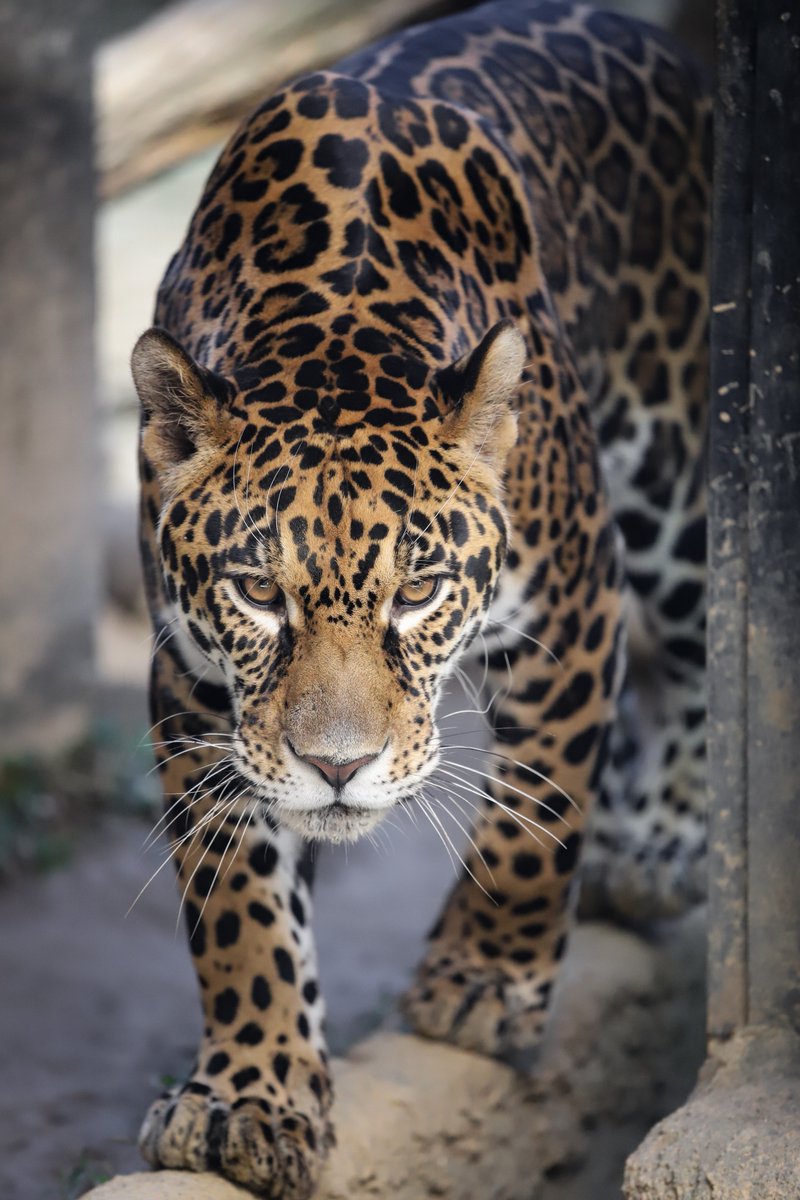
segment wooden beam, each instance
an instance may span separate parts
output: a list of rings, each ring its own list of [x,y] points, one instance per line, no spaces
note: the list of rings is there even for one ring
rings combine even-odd
[[[370,0],[235,0],[180,0],[132,31],[108,43],[97,55],[96,94],[98,113],[98,163],[103,197],[116,195],[225,137],[256,103],[285,80],[329,64],[402,25],[465,6],[435,0]]]

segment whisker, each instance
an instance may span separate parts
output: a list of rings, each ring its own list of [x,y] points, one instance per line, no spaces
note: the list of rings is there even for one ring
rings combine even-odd
[[[431,797],[425,799],[425,804],[427,807],[429,815],[441,830],[444,837],[446,838],[463,870],[468,874],[484,894],[490,899],[489,895],[485,888],[477,878],[469,867],[461,854],[459,853],[445,827],[441,821],[430,806]]]
[[[237,822],[220,859],[208,892],[201,907],[194,933],[201,921],[211,893],[216,885],[220,870],[236,834],[245,812],[249,813],[236,850],[232,856],[229,865],[219,881],[223,883],[240,850],[251,821],[258,809],[258,800],[254,798],[250,801],[249,808],[245,807]],[[235,803],[245,794],[243,790],[235,799]]]
[[[452,785],[466,790],[480,797],[484,802],[488,802],[497,806],[519,823],[524,822],[543,834],[545,834],[564,849],[564,844],[551,830],[537,822],[525,814],[520,813],[504,804],[488,792],[480,789],[464,780],[455,773],[440,766],[437,769],[457,782]],[[538,837],[531,833],[538,844],[543,845]],[[566,824],[563,817],[558,818]]]
[[[548,776],[535,768],[531,766],[492,749],[486,749],[481,752],[490,755],[531,773],[548,784],[568,801],[577,812],[581,812],[579,805],[563,788]],[[451,744],[447,748],[452,749],[473,750],[476,748],[461,744]],[[537,803],[545,807],[542,802],[537,799]]]
[[[432,812],[430,811],[424,796],[418,797],[419,803],[419,810],[424,815],[442,843],[450,860],[455,876],[458,877],[458,868],[450,850],[440,831],[434,822]]]
[[[482,792],[464,781],[454,781],[449,785],[461,791],[468,791],[482,799],[486,803],[493,805],[515,822],[523,833],[533,839],[541,848],[545,849],[544,844],[532,829],[542,829],[543,832],[548,832],[530,818],[521,815],[514,810],[498,801],[488,793]],[[487,813],[485,809],[480,813],[484,820],[489,821],[491,810]]]
[[[207,784],[226,767],[234,765],[235,759],[226,756],[211,768],[190,788],[179,794],[169,808],[164,812],[148,835],[143,844],[143,849],[147,849],[152,842],[174,824],[177,816],[159,831],[159,827],[163,824],[173,810],[179,807],[186,798],[191,796],[203,786]],[[199,801],[200,797],[195,797],[187,807],[192,807]],[[211,794],[215,788],[209,788],[206,794]],[[226,786],[219,782],[214,787]]]
[[[178,624],[178,617],[177,616],[160,626],[155,636],[150,656],[151,665],[157,653],[166,646],[169,641],[178,633],[179,629]]]
[[[192,839],[207,826],[219,811],[221,804],[221,795],[212,805],[210,809],[201,816],[200,820],[185,833],[178,838],[170,840],[170,858],[183,845]],[[231,772],[227,777],[216,782],[213,787],[197,795],[188,806],[189,810],[219,789],[221,794],[237,777],[236,772]],[[204,778],[190,790],[181,794],[178,799],[178,803],[200,787],[205,782]],[[177,815],[161,833],[166,833],[166,828],[170,828],[178,819]]]
[[[496,887],[496,880],[481,851],[469,832],[454,815],[454,814],[447,809],[438,798],[428,797],[441,806],[455,822],[475,851],[476,854],[486,871],[494,886]],[[453,803],[457,804],[463,816],[463,809],[461,809],[457,799],[444,785],[430,781],[430,785],[444,792]]]
[[[565,669],[561,661],[555,653],[542,642],[530,635],[509,625],[506,622],[488,619],[489,624],[501,626],[506,629],[540,648],[563,670]],[[488,635],[500,637],[500,635],[491,630]]]
[[[163,758],[157,760],[155,764],[148,770],[146,777],[148,778],[171,762],[184,755],[204,749],[219,750],[226,747],[207,742],[202,739],[180,738],[170,742],[159,743],[160,747],[180,744],[182,742],[190,742],[187,746]]]
[[[175,852],[186,840],[196,837],[198,832],[213,816],[217,807],[216,803],[199,825],[188,832],[175,842],[171,844],[168,854],[140,890],[126,912],[125,917],[129,916],[131,912],[149,886],[166,866],[173,860]]]
[[[456,763],[449,760],[443,759],[448,766],[467,771],[471,774],[481,777],[501,788],[514,793],[535,804],[561,821],[567,824],[563,816],[539,798],[509,783],[504,779],[500,779],[476,768],[470,767],[462,763]]]
[[[151,741],[149,744],[151,748],[156,749],[163,748],[178,744],[191,742],[196,745],[205,745],[211,748],[216,748],[217,743],[211,743],[204,740],[211,737],[227,738],[231,740],[235,740],[235,734],[232,732],[220,731],[206,731],[205,736],[195,735],[187,735],[171,738],[156,742]]]
[[[463,688],[474,702],[476,706],[480,706],[480,698],[477,690],[475,686],[461,667],[457,665],[454,668],[454,672],[461,683]]]
[[[248,829],[254,817],[258,813],[260,801],[254,796],[249,803],[249,812],[236,849],[233,854],[224,873],[221,878],[220,882],[224,882],[240,851]],[[228,847],[226,847],[225,855],[227,853]],[[220,866],[223,864],[221,859]]]
[[[459,724],[451,729],[440,729],[439,731],[443,738],[460,735],[473,735],[483,734],[487,732],[498,733],[509,731],[523,732],[534,734],[538,732],[538,727],[528,726],[506,725],[502,726],[486,725],[464,730]],[[480,746],[469,747],[477,753],[483,753],[484,749]]]
[[[189,889],[197,873],[208,855],[211,851],[213,846],[213,839],[212,842],[206,847],[196,863],[184,887],[181,897],[176,918],[176,932],[178,930],[182,913]],[[243,793],[241,792],[230,800],[226,800],[224,804],[224,808],[220,809],[220,813],[224,811],[226,817],[230,812],[241,797]],[[224,797],[220,796],[218,804],[222,805]],[[207,901],[210,889],[204,900]]]
[[[200,718],[201,714],[198,710],[186,710],[178,712],[171,712],[161,718],[152,725],[144,734],[137,745],[137,749],[141,749],[150,738],[154,731],[168,722],[185,716],[197,718]],[[229,717],[222,714],[219,714],[208,711],[202,711],[202,720],[213,719],[229,723]]]
[[[490,710],[498,694],[500,689],[498,689],[487,702],[485,709],[463,709],[445,714],[443,719],[450,719],[462,715],[467,715],[486,716]]]
[[[482,643],[484,659],[484,671],[480,686],[478,690],[480,694],[484,692],[487,684],[489,672],[489,657],[485,637],[482,629],[478,629],[478,634]],[[508,666],[508,659],[506,655],[506,662],[510,673],[510,666]]]

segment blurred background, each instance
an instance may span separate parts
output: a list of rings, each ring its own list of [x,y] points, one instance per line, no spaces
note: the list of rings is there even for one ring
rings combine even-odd
[[[127,362],[135,338],[150,322],[158,279],[179,243],[219,149],[241,116],[283,79],[327,64],[395,28],[472,5],[422,0],[98,0],[0,0],[0,619],[0,1196],[73,1200],[101,1178],[140,1166],[135,1140],[139,1121],[156,1089],[187,1070],[199,1027],[195,986],[181,928],[176,930],[176,894],[164,844],[142,848],[160,804],[148,746],[145,690],[150,648],[136,549],[136,403]],[[434,831],[409,824],[384,834],[380,845],[319,854],[316,923],[333,1050],[339,1051],[385,1019],[421,950],[423,936],[452,880],[452,865]],[[711,0],[622,0],[608,5],[671,29],[709,63],[713,44]],[[592,1200],[614,1200],[616,1185],[597,1178]],[[446,710],[470,708],[473,700],[453,694]]]

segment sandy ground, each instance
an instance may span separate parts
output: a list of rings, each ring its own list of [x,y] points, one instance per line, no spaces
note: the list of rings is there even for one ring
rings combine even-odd
[[[183,929],[176,930],[177,894],[169,865],[158,874],[127,917],[128,907],[165,855],[161,845],[143,852],[147,826],[133,819],[116,818],[86,836],[82,850],[69,865],[46,876],[27,878],[0,894],[0,1029],[0,1197],[4,1200],[70,1200],[100,1176],[141,1167],[135,1140],[140,1119],[164,1076],[181,1076],[190,1062],[199,1027],[198,1001]],[[320,851],[315,889],[320,971],[328,1003],[330,1042],[337,1052],[385,1018],[421,952],[424,936],[454,876],[445,851],[424,822],[417,828],[404,818],[401,828],[384,832],[380,849],[366,843],[343,849]],[[104,632],[108,712],[128,719],[132,742],[145,722],[142,679],[147,657],[141,628],[115,625]],[[465,706],[454,696],[450,710]]]

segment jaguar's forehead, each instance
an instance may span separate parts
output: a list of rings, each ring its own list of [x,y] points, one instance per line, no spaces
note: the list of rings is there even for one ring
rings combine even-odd
[[[304,559],[313,549],[340,558],[362,553],[369,543],[372,562],[383,551],[412,565],[430,556],[437,536],[449,537],[450,525],[440,511],[457,489],[464,466],[456,448],[437,443],[425,433],[424,442],[415,441],[412,430],[385,427],[382,431],[361,429],[351,436],[316,430],[309,421],[286,431],[293,440],[281,448],[279,432],[258,451],[238,448],[239,469],[224,488],[241,518],[240,531],[260,536],[262,548],[270,547],[270,554],[285,556],[287,546]],[[454,512],[475,504],[470,482],[465,479]],[[270,460],[264,472],[261,460],[264,450]]]
[[[389,437],[425,447],[431,438],[424,426],[441,418],[443,407],[430,368],[398,340],[370,326],[354,326],[350,318],[339,316],[328,326],[314,322],[300,322],[266,330],[259,345],[251,345],[247,365],[234,370],[231,377],[237,401],[264,439],[273,428],[290,449],[316,435],[332,434],[344,440],[379,431]],[[380,438],[374,443],[380,454]],[[305,469],[315,465],[307,461]]]
[[[201,485],[181,494],[166,511],[163,526],[165,561],[174,568],[203,556],[202,574],[216,576],[232,570],[264,571],[322,607],[360,597],[369,602],[369,591],[423,570],[455,569],[474,538],[481,543],[504,533],[503,513],[468,472],[457,448],[431,441],[419,447],[406,429],[362,430],[352,436],[313,432],[304,431],[288,450],[278,437],[226,449]]]
[[[445,565],[448,556],[440,536],[433,538],[429,517],[421,517],[427,505],[373,481],[374,487],[353,486],[352,475],[336,448],[315,477],[300,476],[292,503],[283,507],[275,522],[271,553],[267,553],[265,565],[284,569],[294,582],[300,596],[306,596],[323,609],[341,605],[358,609],[379,601],[382,589],[396,583],[397,571],[415,571],[421,566]]]

